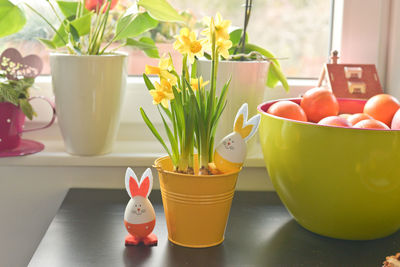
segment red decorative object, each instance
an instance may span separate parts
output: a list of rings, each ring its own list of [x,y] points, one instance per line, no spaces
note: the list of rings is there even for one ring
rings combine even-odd
[[[332,91],[336,97],[343,98],[349,98],[368,99],[373,96],[378,94],[382,94],[383,92],[375,65],[373,64],[338,64],[338,51],[332,51],[331,62],[324,65],[321,75],[318,82],[318,87],[326,87]]]
[[[125,237],[125,245],[127,246],[131,245],[135,246],[142,243],[147,246],[155,246],[158,242],[157,236],[152,232],[155,226],[156,220],[154,208],[148,198],[152,188],[153,180],[152,174],[149,168],[142,175],[140,182],[134,172],[131,168],[127,168],[125,179],[126,190],[131,198],[127,205],[124,216],[124,225],[129,234]]]
[[[91,11],[95,11],[100,10],[100,9],[105,2],[107,2],[107,0],[87,0],[85,3],[85,8]],[[118,2],[118,0],[112,0],[110,10],[112,10]],[[104,13],[107,8],[107,6],[104,10]]]

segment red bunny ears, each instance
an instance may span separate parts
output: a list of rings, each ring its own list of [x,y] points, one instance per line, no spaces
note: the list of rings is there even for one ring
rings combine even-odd
[[[153,183],[153,179],[151,169],[149,168],[144,172],[141,178],[140,182],[139,182],[137,177],[133,170],[131,168],[127,168],[125,178],[125,183],[126,189],[130,197],[132,198],[136,196],[141,196],[147,198],[149,195],[151,191]]]

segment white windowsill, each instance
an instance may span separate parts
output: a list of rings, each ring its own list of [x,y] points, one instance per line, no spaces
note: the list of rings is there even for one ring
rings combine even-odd
[[[24,138],[29,139],[36,140],[43,143],[45,147],[44,151],[32,155],[20,157],[0,158],[0,166],[82,166],[88,166],[92,167],[96,166],[111,167],[138,166],[152,166],[156,158],[166,154],[160,144],[149,134],[147,128],[141,120],[140,115],[132,116],[138,109],[139,105],[143,104],[144,108],[150,111],[153,109],[150,99],[141,77],[128,77],[127,97],[123,109],[120,130],[112,153],[104,155],[91,157],[86,157],[71,155],[65,152],[63,141],[60,134],[57,123],[48,129],[41,131],[24,134]],[[316,81],[309,79],[290,79],[289,83],[291,87],[291,91],[287,94],[282,88],[266,89],[265,97],[264,101],[274,99],[296,97],[303,93],[306,89],[316,85]],[[261,150],[259,146],[253,146],[248,153],[248,157],[244,165],[246,167],[265,167]],[[37,78],[36,85],[41,90],[34,90],[33,95],[44,95],[52,99],[51,80],[51,76],[42,76]],[[39,115],[36,123],[41,123],[47,120],[48,114],[48,107],[44,106],[35,107]],[[156,114],[148,114],[156,124],[159,119]],[[27,128],[34,127],[35,123],[26,123]]]

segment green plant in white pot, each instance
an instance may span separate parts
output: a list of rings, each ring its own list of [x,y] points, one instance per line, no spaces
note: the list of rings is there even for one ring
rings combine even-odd
[[[52,39],[39,39],[50,49],[63,51],[59,53],[52,53],[50,57],[52,80],[59,125],[65,142],[67,152],[79,155],[98,155],[111,152],[118,128],[121,109],[123,103],[127,74],[127,55],[116,51],[121,46],[133,46],[143,50],[149,57],[159,57],[158,51],[152,39],[148,37],[140,37],[144,33],[156,27],[160,21],[181,21],[182,19],[175,9],[170,6],[166,0],[140,0],[136,2],[121,15],[112,9],[118,4],[118,0],[81,0],[73,2],[69,1],[43,1],[48,3],[58,19],[59,25],[52,25],[46,18],[27,3],[25,4],[49,25],[55,33]]]
[[[232,128],[231,122],[234,120],[236,112],[245,101],[249,106],[249,116],[254,116],[257,112],[257,105],[263,101],[265,86],[272,88],[276,87],[279,82],[286,90],[290,90],[287,81],[280,67],[280,63],[273,53],[259,46],[249,43],[247,32],[251,12],[252,0],[246,0],[245,7],[245,16],[243,29],[237,29],[229,33],[224,33],[229,35],[233,45],[229,50],[229,57],[225,60],[221,60],[218,69],[218,74],[217,87],[221,88],[225,81],[231,78],[230,89],[227,96],[227,104],[218,129],[216,135],[217,140],[223,137],[231,132]],[[208,55],[204,55],[207,59],[199,61],[197,69],[199,76],[208,77],[211,63]],[[221,16],[217,14],[216,21],[216,25],[228,26]],[[253,146],[250,145],[250,154]],[[251,141],[255,142],[256,138]]]

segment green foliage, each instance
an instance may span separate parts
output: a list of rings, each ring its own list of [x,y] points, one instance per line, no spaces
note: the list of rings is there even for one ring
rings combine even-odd
[[[0,78],[4,81],[0,83],[0,102],[9,102],[15,105],[20,107],[25,115],[31,120],[35,114],[32,107],[28,101],[29,95],[28,89],[34,84],[34,78],[24,78],[17,80],[10,80],[6,79],[4,75],[0,75]]]
[[[136,37],[143,33],[148,31],[156,27],[159,22],[151,17],[147,12],[143,12],[145,13],[133,14],[124,17],[118,21],[116,30],[117,34],[116,40],[120,40],[122,39]]]
[[[141,115],[146,124],[156,138],[162,145],[167,152],[170,157],[172,158],[172,155],[169,149],[166,145],[162,138],[159,134],[158,132],[150,120],[145,112],[141,107],[140,109]]]
[[[147,88],[153,96],[155,101],[161,103],[157,107],[162,120],[165,132],[169,142],[169,147],[141,108],[142,117],[145,122],[153,134],[166,150],[174,165],[175,171],[192,174],[194,173],[194,150],[197,149],[199,166],[199,174],[210,174],[209,167],[209,163],[213,161],[215,133],[222,113],[226,105],[227,93],[230,81],[227,82],[222,89],[220,94],[217,94],[217,88],[216,84],[219,54],[219,48],[216,46],[215,35],[214,31],[211,46],[211,54],[213,54],[211,76],[211,85],[208,91],[197,77],[197,61],[190,65],[190,70],[188,63],[188,54],[183,54],[182,70],[182,74],[179,76],[171,65],[164,62],[172,58],[164,58],[160,65],[160,79],[166,79],[162,77],[166,71],[177,78],[176,84],[170,81],[174,79],[162,80],[171,86],[173,97],[168,86],[161,88],[160,85],[154,86],[146,74],[142,74]],[[195,91],[193,83],[196,78],[198,83]],[[169,101],[169,106],[165,105],[165,100]]]
[[[241,29],[237,29],[229,33],[230,36],[230,40],[232,41],[232,46],[238,46],[239,43],[241,38],[242,38],[243,30]],[[246,32],[246,39],[245,41],[247,44],[248,40],[248,36]]]
[[[49,25],[55,33],[54,37],[50,40],[42,39],[39,40],[50,49],[67,48],[70,54],[75,54],[100,55],[106,52],[106,49],[115,42],[137,47],[142,50],[150,57],[159,57],[157,48],[152,40],[147,37],[143,37],[138,40],[130,39],[139,36],[157,27],[160,21],[184,21],[174,8],[165,0],[141,0],[136,4],[147,11],[131,14],[123,15],[118,18],[115,28],[110,29],[109,17],[111,17],[110,4],[111,0],[105,1],[98,11],[90,11],[85,8],[84,1],[80,0],[75,2],[63,1],[56,1],[61,14],[57,10],[49,0],[47,2],[59,20],[60,24],[57,28],[48,21],[43,15],[38,12],[28,4],[25,4]],[[113,31],[113,37],[104,46],[106,32]]]
[[[26,19],[24,14],[21,9],[9,1],[7,0],[0,0],[0,38],[17,32],[22,29],[26,22]]]
[[[135,39],[128,38],[126,42],[126,45],[135,47],[140,49],[146,53],[146,55],[152,58],[159,58],[159,53],[154,41],[151,38],[147,37],[143,37],[138,40],[133,40]]]
[[[149,12],[151,16],[158,20],[162,21],[171,22],[183,22],[184,20],[178,13],[167,1],[163,0],[139,0],[138,2],[138,6],[140,6],[144,8]]]
[[[67,18],[74,18],[76,15],[78,7],[78,2],[62,1],[57,1],[58,6],[63,15]],[[88,10],[84,9],[83,14],[86,14],[91,13]]]

